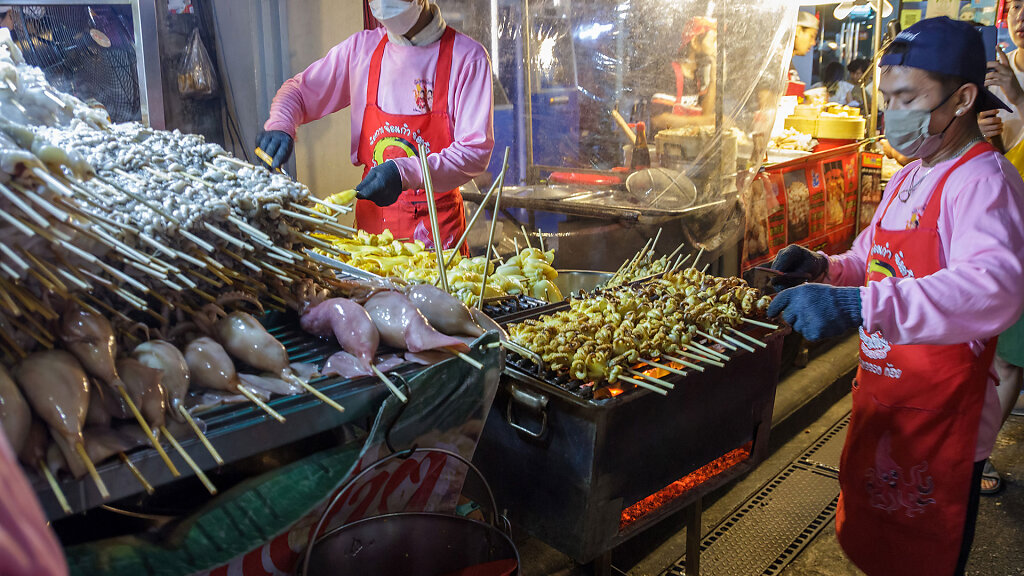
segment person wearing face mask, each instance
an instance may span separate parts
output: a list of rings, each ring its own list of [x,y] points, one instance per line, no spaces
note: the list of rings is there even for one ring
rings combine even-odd
[[[351,162],[364,167],[364,176],[357,189],[356,225],[373,234],[389,229],[396,238],[412,238],[433,246],[417,144],[424,143],[430,153],[427,160],[433,185],[441,243],[446,247],[453,245],[465,229],[465,214],[459,187],[486,170],[493,146],[491,67],[485,50],[479,43],[447,26],[437,5],[426,0],[370,0],[371,12],[384,28],[361,31],[332,48],[326,56],[286,82],[278,90],[257,145],[273,159],[272,169],[283,165],[291,155],[297,127],[347,107],[351,110]]]
[[[830,256],[791,245],[780,252],[772,267],[787,274],[775,280],[783,291],[774,298],[767,314],[781,317],[811,341],[859,330],[861,364],[853,387],[851,419],[840,465],[840,495],[836,523],[837,539],[850,559],[867,574],[963,574],[974,532],[983,463],[991,451],[1000,421],[1000,408],[991,369],[996,337],[1019,317],[1024,306],[1017,289],[1024,283],[1024,184],[1013,166],[981,137],[977,113],[1006,106],[984,87],[986,60],[981,36],[969,23],[936,17],[920,21],[899,34],[881,58],[880,88],[886,103],[886,137],[897,152],[918,159],[901,169],[888,184],[872,221],[846,253]],[[793,277],[810,278],[812,283],[794,286]]]

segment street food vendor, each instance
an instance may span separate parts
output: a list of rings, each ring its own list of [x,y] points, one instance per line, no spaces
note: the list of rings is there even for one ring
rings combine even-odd
[[[813,13],[801,10],[798,14],[796,32],[794,38],[794,43],[793,56],[804,56],[815,46],[820,23]],[[789,79],[792,82],[802,82],[798,73],[791,60],[790,66]]]
[[[710,18],[694,17],[684,27],[680,46],[671,63],[674,74],[675,84],[674,96],[662,93],[655,94],[652,100],[652,123],[655,130],[685,126],[713,124],[716,81],[715,69],[717,42],[716,20]]]
[[[962,574],[973,538],[982,469],[998,431],[1001,413],[991,369],[996,337],[1019,317],[1024,306],[1018,289],[1024,282],[1024,184],[1013,166],[982,139],[977,113],[1006,106],[985,88],[986,58],[981,37],[970,23],[932,17],[901,31],[882,57],[880,87],[886,105],[886,135],[891,146],[906,157],[917,158],[892,177],[870,225],[858,236],[851,251],[830,257],[794,245],[783,249],[773,263],[785,288],[799,276],[815,281],[785,290],[774,299],[768,315],[779,315],[811,341],[859,329],[860,365],[853,390],[852,417],[841,461],[837,536],[847,555],[867,574]]]
[[[277,93],[257,145],[273,159],[272,167],[279,167],[289,159],[298,126],[351,106],[351,162],[364,167],[364,177],[357,187],[356,225],[373,234],[389,229],[396,238],[413,238],[433,246],[417,144],[424,143],[429,150],[428,163],[433,184],[441,242],[446,248],[454,244],[466,227],[465,212],[459,187],[486,170],[493,146],[491,68],[485,49],[476,41],[446,25],[439,7],[428,0],[371,0],[369,9],[384,28],[358,32],[330,50],[327,55],[284,83]]]

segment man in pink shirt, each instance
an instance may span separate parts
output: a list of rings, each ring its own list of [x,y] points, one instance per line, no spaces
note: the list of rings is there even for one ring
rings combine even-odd
[[[351,162],[364,166],[364,177],[357,188],[356,224],[374,234],[389,228],[396,238],[414,238],[433,246],[417,147],[424,143],[438,212],[440,238],[445,247],[451,247],[465,228],[465,215],[459,187],[486,170],[493,146],[491,69],[485,49],[477,42],[447,26],[437,5],[425,0],[371,0],[371,12],[385,27],[359,32],[331,49],[328,54],[282,85],[271,104],[270,116],[256,144],[273,159],[272,168],[277,168],[289,159],[298,126],[351,106]]]
[[[861,340],[860,366],[854,386],[851,421],[841,463],[837,535],[848,556],[867,574],[962,574],[973,537],[981,472],[999,427],[1000,411],[991,368],[996,336],[1013,323],[1023,310],[1019,290],[1024,280],[1024,184],[1014,167],[981,138],[976,113],[1006,106],[983,87],[987,63],[980,36],[969,23],[936,18],[921,21],[899,34],[882,58],[881,90],[886,103],[886,137],[903,156],[921,158],[905,166],[889,183],[871,225],[861,233],[848,253],[829,257],[793,245],[781,251],[772,266],[792,277],[810,278],[813,282],[782,291],[767,312],[781,316],[812,341],[858,328]]]

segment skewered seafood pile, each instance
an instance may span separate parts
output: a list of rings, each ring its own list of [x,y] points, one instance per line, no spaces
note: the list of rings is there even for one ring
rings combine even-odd
[[[738,278],[724,278],[708,275],[694,268],[689,268],[637,286],[620,286],[602,291],[590,297],[570,300],[569,308],[509,326],[512,341],[537,354],[551,370],[567,372],[573,379],[613,384],[623,380],[637,384],[629,375],[639,375],[632,367],[641,362],[659,367],[667,365],[652,361],[659,358],[677,366],[696,367],[695,361],[711,360],[717,363],[727,358],[719,349],[751,348],[736,337],[758,342],[735,328],[747,319],[763,316],[771,300]]]
[[[414,285],[401,292],[360,285],[344,292],[325,289],[305,280],[289,294],[288,304],[301,314],[301,329],[312,335],[336,339],[341,348],[322,365],[290,363],[286,348],[267,331],[255,317],[239,308],[229,312],[212,303],[190,318],[158,333],[156,338],[131,342],[124,331],[120,343],[108,319],[73,305],[62,311],[56,331],[60,347],[31,353],[8,371],[0,365],[0,423],[27,468],[45,475],[67,514],[71,511],[57,487],[56,477],[64,471],[79,479],[89,474],[102,498],[109,492],[94,465],[118,457],[131,468],[130,453],[137,448],[155,448],[174,477],[179,472],[167,453],[172,447],[212,494],[217,489],[174,437],[195,432],[218,464],[225,462],[201,432],[204,411],[224,403],[255,402],[270,416],[285,421],[269,404],[271,398],[310,392],[339,411],[344,409],[309,385],[320,374],[353,378],[364,376],[378,378],[404,401],[406,397],[385,373],[407,363],[430,364],[456,356],[480,369],[483,365],[467,355],[469,343],[489,329],[500,329],[481,313],[469,309],[448,293],[429,285]],[[255,300],[237,293],[221,299],[221,303],[259,306]],[[139,471],[131,467],[142,486],[152,493],[152,488]],[[379,343],[390,347],[389,354],[378,354]]]
[[[438,280],[437,256],[434,251],[426,249],[420,240],[402,242],[395,239],[389,230],[378,235],[359,231],[349,239],[320,235],[316,236],[343,254],[337,260],[380,276],[400,278],[406,282],[436,284]],[[529,246],[496,267],[491,263],[487,264],[487,280],[484,297],[489,298],[521,294],[552,302],[562,301],[562,295],[554,283],[557,273],[551,265],[554,259],[554,250],[543,251]],[[452,294],[467,304],[475,304],[479,298],[485,265],[485,257],[466,258],[453,250],[445,250],[442,255],[446,259],[447,278]],[[326,255],[332,255],[325,251],[316,250]]]
[[[193,312],[227,290],[243,290],[266,301],[279,300],[280,287],[307,277],[325,281],[300,250],[305,246],[331,247],[312,237],[312,232],[347,233],[333,218],[304,204],[317,201],[304,186],[228,156],[219,146],[203,142],[202,138],[146,128],[138,124],[110,125],[104,113],[50,87],[40,70],[27,65],[6,30],[0,30],[0,191],[0,355],[9,365],[37,347],[52,348],[56,337],[42,324],[58,320],[54,308],[69,300],[86,310],[105,313],[127,321],[122,310],[144,312],[159,320],[155,310],[177,308]]]

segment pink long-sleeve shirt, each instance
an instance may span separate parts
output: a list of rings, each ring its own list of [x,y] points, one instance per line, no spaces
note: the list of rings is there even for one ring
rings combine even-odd
[[[367,83],[372,55],[382,37],[386,34],[384,27],[356,33],[330,50],[327,55],[283,83],[272,102],[269,118],[264,125],[264,130],[281,130],[295,137],[297,127],[351,106],[351,161],[356,164],[364,112],[367,101]],[[452,69],[449,84],[448,112],[454,141],[450,146],[427,157],[434,189],[439,192],[457,188],[485,171],[494,144],[492,122],[493,109],[491,68],[485,49],[473,39],[458,32],[454,40]],[[384,112],[396,114],[422,114],[428,112],[433,100],[433,85],[438,57],[439,41],[426,46],[400,46],[389,42],[383,54],[378,104]],[[396,159],[405,190],[423,188],[422,175],[417,157]]]
[[[976,355],[981,353],[984,341],[999,334],[1015,322],[1024,308],[1024,205],[1024,183],[1014,167],[999,153],[986,152],[967,162],[950,175],[943,192],[938,223],[944,269],[924,278],[887,278],[864,286],[866,264],[875,228],[898,183],[906,177],[902,190],[921,180],[906,203],[895,198],[881,224],[887,230],[901,230],[915,225],[941,178],[957,160],[953,159],[937,164],[931,171],[917,160],[902,169],[889,181],[871,224],[856,239],[850,251],[831,257],[827,281],[833,285],[861,287],[863,327],[870,333],[877,331],[894,344],[951,344],[969,342]],[[998,381],[993,375],[988,388],[974,461],[988,458],[1001,423],[1001,413],[995,387]]]
[[[28,481],[24,475],[2,428],[0,428],[0,515],[0,574],[7,576],[67,576],[68,570],[61,546],[46,523],[46,519]]]

